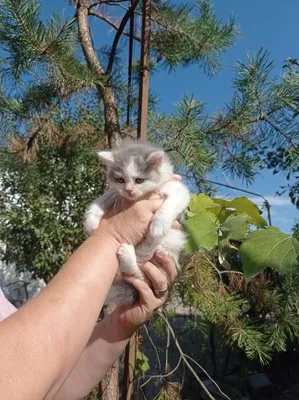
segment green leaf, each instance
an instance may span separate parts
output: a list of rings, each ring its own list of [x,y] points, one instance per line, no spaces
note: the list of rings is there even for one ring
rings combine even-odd
[[[150,368],[149,361],[148,357],[137,348],[136,355],[136,368],[137,370],[141,370],[143,372],[147,372]]]
[[[204,211],[208,208],[214,208],[216,207],[220,212],[220,207],[216,205],[212,199],[203,193],[202,193],[198,195],[192,194],[191,196],[191,200],[189,205],[189,209],[191,213],[198,214],[196,213]]]
[[[249,222],[250,218],[246,213],[242,213],[240,214],[233,214],[229,216],[226,220],[220,227],[222,234],[221,241],[224,241],[223,240],[227,242],[230,238],[238,240],[245,239],[249,226]]]
[[[268,267],[275,269],[282,272],[288,272],[299,266],[298,260],[299,252],[299,242],[293,237],[281,232],[278,228],[270,227],[269,229],[263,230],[259,230],[252,232],[242,244],[240,248],[240,255],[243,265],[244,277],[248,281]]]
[[[185,249],[189,252],[196,251],[202,247],[208,250],[212,250],[214,246],[218,244],[218,234],[219,224],[215,223],[214,218],[211,214],[204,212],[198,212],[196,216],[188,220],[184,223],[184,227],[188,235],[188,241]]]
[[[220,198],[214,198],[214,202],[224,208],[229,208],[231,203],[234,200],[227,200]]]
[[[232,200],[228,200],[217,198],[214,199],[215,202],[223,207],[228,208],[235,209],[239,213],[246,213],[250,218],[250,223],[260,228],[263,228],[267,226],[267,222],[265,220],[260,214],[258,206],[253,202],[246,197],[239,197]]]
[[[207,210],[215,215],[217,221],[221,224],[222,224],[226,221],[229,216],[235,214],[235,210],[230,210],[223,207],[215,207],[215,206],[212,208],[207,208]]]

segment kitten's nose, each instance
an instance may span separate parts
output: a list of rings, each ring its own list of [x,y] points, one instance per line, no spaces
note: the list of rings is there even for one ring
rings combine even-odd
[[[126,189],[125,188],[125,193],[129,195],[131,195],[133,191],[134,190]]]

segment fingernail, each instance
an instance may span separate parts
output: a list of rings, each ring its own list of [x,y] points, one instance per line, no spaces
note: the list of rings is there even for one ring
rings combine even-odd
[[[141,262],[137,262],[137,265],[140,267],[144,266],[146,262],[144,261],[139,261]]]
[[[168,257],[168,253],[166,251],[162,250],[157,250],[155,254],[160,258],[164,258]]]

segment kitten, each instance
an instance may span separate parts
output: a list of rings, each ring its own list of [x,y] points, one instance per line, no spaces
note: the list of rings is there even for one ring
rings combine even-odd
[[[127,274],[135,275],[141,279],[147,280],[137,265],[137,261],[147,261],[151,259],[155,251],[159,249],[167,253],[174,261],[178,270],[180,269],[179,262],[179,257],[185,243],[185,236],[183,232],[170,228],[173,222],[188,206],[190,199],[189,191],[182,182],[172,180],[173,167],[168,157],[162,150],[147,142],[124,142],[122,146],[112,151],[102,151],[97,154],[107,167],[107,173],[109,188],[104,194],[93,202],[85,213],[84,226],[88,234],[97,228],[106,210],[116,205],[123,199],[136,201],[151,192],[158,192],[163,195],[165,199],[159,210],[153,216],[148,234],[144,241],[135,248],[130,244],[122,244],[118,251],[120,263],[119,270]],[[122,281],[115,280],[104,304],[131,304],[136,302],[138,298],[138,292],[130,285]]]

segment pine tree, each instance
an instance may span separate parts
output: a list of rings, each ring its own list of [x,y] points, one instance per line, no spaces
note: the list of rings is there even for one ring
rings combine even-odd
[[[68,256],[84,238],[81,223],[84,207],[104,189],[104,173],[91,152],[95,149],[117,144],[122,137],[133,132],[136,126],[138,98],[138,59],[134,60],[132,99],[132,126],[126,127],[127,71],[124,67],[126,56],[120,49],[120,39],[125,49],[129,33],[126,25],[133,12],[121,1],[69,1],[74,10],[74,17],[67,20],[54,13],[48,20],[41,20],[41,3],[37,0],[0,0],[0,35],[1,63],[0,115],[1,149],[0,240],[6,244],[4,259],[49,280]],[[271,76],[272,63],[267,52],[260,50],[256,56],[248,56],[247,62],[239,62],[236,67],[235,90],[231,103],[215,115],[208,116],[201,101],[183,96],[174,113],[168,115],[159,113],[155,103],[155,94],[151,93],[149,124],[149,137],[164,147],[181,173],[186,175],[194,191],[212,192],[213,188],[203,183],[205,175],[217,165],[225,171],[250,183],[261,166],[286,171],[288,179],[298,173],[298,93],[298,75],[296,60],[287,60],[282,78],[274,81]],[[223,330],[225,342],[252,358],[268,363],[273,351],[285,350],[287,342],[298,334],[297,306],[298,276],[282,276],[275,280],[261,272],[249,283],[244,282],[240,258],[228,244],[238,248],[240,238],[226,236],[226,245],[219,253],[219,247],[193,253],[188,260],[186,274],[182,279],[180,289],[185,302],[201,310],[203,327],[213,325]],[[181,66],[188,66],[195,63],[211,77],[220,68],[222,54],[238,38],[238,26],[232,17],[227,23],[218,21],[209,1],[199,1],[195,7],[159,0],[152,3],[151,69],[167,68],[170,72]],[[94,47],[91,18],[116,30],[112,45],[104,46],[97,52]],[[140,43],[141,2],[132,2],[136,18],[134,41]],[[244,216],[232,224],[235,233],[241,225],[243,234],[247,234],[248,222]],[[298,186],[296,182],[289,190],[293,202],[298,205]],[[273,325],[267,326],[264,316],[273,311],[277,317]],[[216,217],[222,225],[233,214],[227,210]],[[110,17],[116,8],[123,12],[118,23]],[[222,251],[225,261],[231,264],[236,273],[226,272]],[[217,223],[213,228],[214,234],[218,228]],[[244,310],[244,302],[250,307]],[[212,240],[218,240],[216,233]]]

